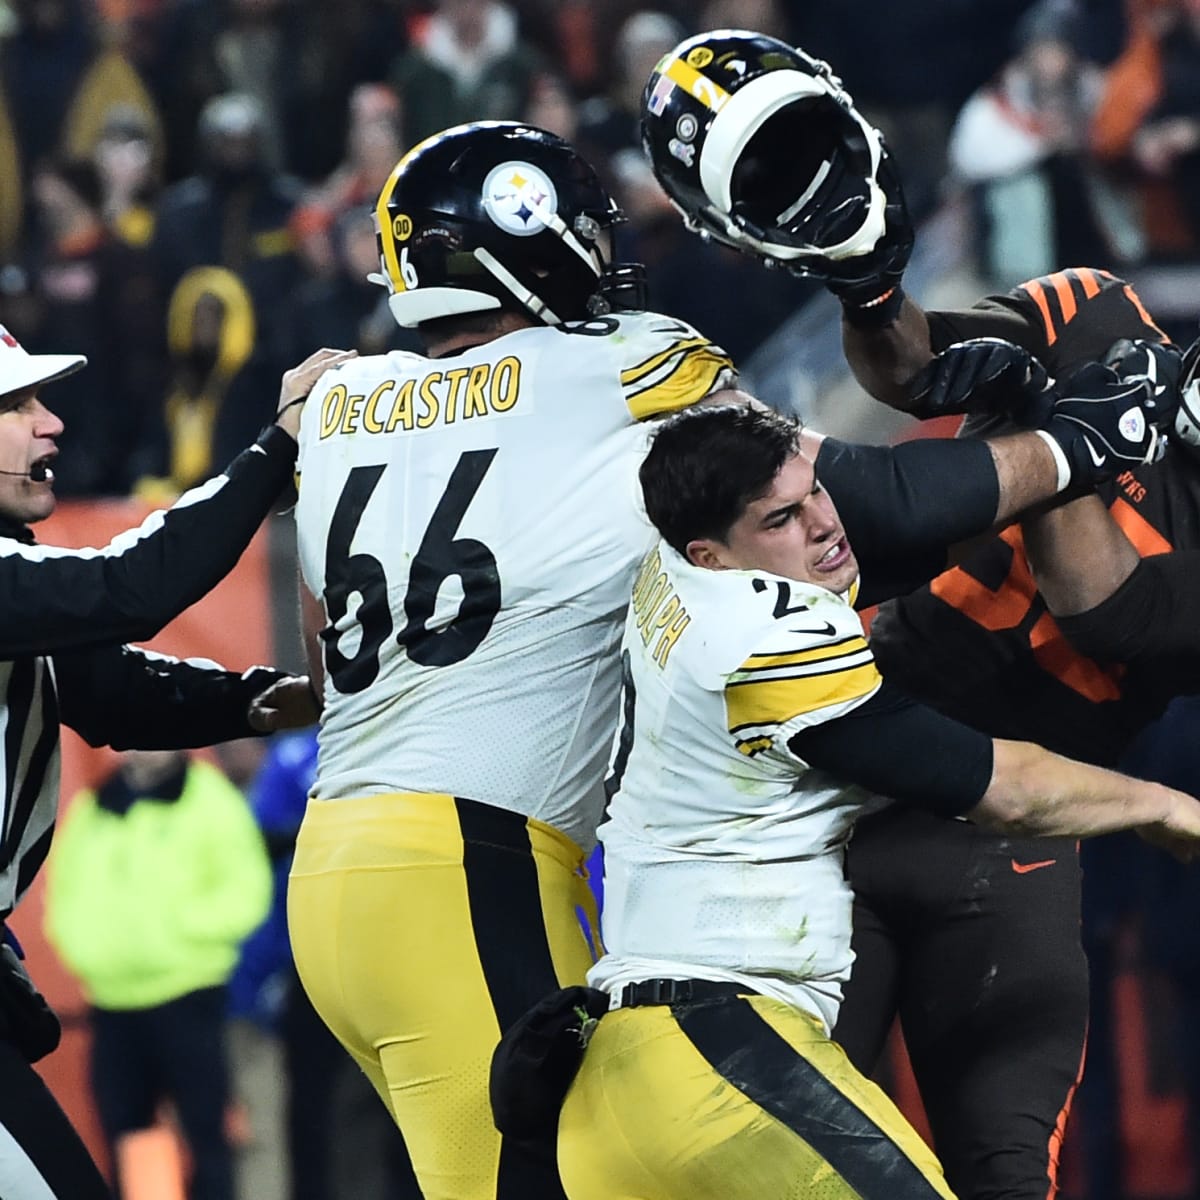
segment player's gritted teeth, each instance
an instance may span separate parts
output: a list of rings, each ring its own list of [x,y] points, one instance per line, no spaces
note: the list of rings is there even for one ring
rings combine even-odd
[[[820,573],[826,573],[834,571],[842,567],[849,561],[851,554],[850,546],[844,534],[826,551],[820,557],[814,565],[814,570]]]

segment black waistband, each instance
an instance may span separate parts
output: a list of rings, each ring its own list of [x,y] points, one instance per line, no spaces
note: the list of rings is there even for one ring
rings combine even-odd
[[[694,979],[650,979],[625,985],[621,992],[621,1008],[645,1006],[666,1005],[756,993],[745,985],[731,982]]]

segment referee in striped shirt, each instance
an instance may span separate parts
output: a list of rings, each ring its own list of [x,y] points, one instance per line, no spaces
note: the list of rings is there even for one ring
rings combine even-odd
[[[68,550],[37,545],[30,528],[55,508],[52,465],[63,424],[39,399],[39,388],[86,365],[81,355],[31,355],[0,325],[0,932],[0,1196],[5,1200],[102,1200],[111,1194],[78,1135],[31,1064],[58,1044],[58,1023],[25,973],[8,920],[48,853],[59,798],[59,724],[67,724],[93,745],[147,749],[204,745],[315,720],[308,680],[260,667],[239,675],[208,663],[179,661],[132,648],[125,642],[147,639],[207,592],[231,569],[293,473],[301,402],[320,375],[348,357],[337,351],[321,350],[284,375],[277,420],[221,474],[100,549]]]

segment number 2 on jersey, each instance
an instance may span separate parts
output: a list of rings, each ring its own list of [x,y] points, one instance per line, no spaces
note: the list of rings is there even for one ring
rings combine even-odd
[[[501,604],[501,586],[495,557],[486,545],[476,539],[455,537],[456,533],[493,460],[496,449],[463,452],[435,508],[412,562],[404,602],[405,626],[395,638],[414,663],[438,668],[462,661],[477,649],[490,629]],[[384,567],[373,555],[349,551],[365,510],[385,469],[385,465],[352,467],[334,511],[327,538],[324,599],[329,624],[321,631],[326,667],[336,689],[346,695],[362,691],[374,681],[379,671],[379,652],[394,628]],[[442,628],[429,629],[441,585],[453,574],[461,579],[463,598],[457,616]],[[352,655],[343,654],[338,643],[346,631],[336,628],[346,615],[353,592],[361,597],[354,617],[361,630],[360,644]]]

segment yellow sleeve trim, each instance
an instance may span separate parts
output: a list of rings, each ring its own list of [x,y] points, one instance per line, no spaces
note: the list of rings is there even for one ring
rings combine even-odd
[[[621,371],[621,384],[628,388],[665,363],[674,355],[709,346],[707,339],[698,336],[693,338],[680,340],[637,364]]]
[[[860,654],[868,649],[865,638],[859,635],[850,635],[844,639],[797,652],[778,654],[753,654],[739,669],[738,676],[743,672],[752,674],[757,672],[810,664]],[[742,682],[738,678],[735,683]]]
[[[784,724],[798,716],[867,696],[879,686],[882,678],[872,660],[860,666],[826,674],[732,685],[726,688],[725,694],[728,730],[732,733],[746,728]]]
[[[642,391],[626,397],[628,409],[636,421],[685,408],[703,398],[713,390],[722,372],[733,369],[732,360],[710,348],[693,351],[666,377]]]

